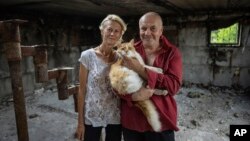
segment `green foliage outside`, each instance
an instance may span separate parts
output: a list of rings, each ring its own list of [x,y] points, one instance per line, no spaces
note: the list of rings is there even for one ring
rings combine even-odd
[[[238,34],[239,24],[237,23],[234,24],[226,28],[224,28],[212,31],[211,34],[210,43],[221,44],[219,43],[228,44],[236,44],[238,41]]]

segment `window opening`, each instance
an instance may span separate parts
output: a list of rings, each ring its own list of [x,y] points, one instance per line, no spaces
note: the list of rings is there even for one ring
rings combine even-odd
[[[240,28],[240,24],[238,23],[234,23],[234,24],[229,26],[229,27],[222,28],[215,30],[211,30],[210,33],[210,38],[209,42],[210,46],[239,46],[240,44],[240,33],[241,35]]]

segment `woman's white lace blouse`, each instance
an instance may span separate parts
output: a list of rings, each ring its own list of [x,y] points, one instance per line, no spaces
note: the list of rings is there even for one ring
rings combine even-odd
[[[85,108],[85,124],[94,126],[95,127],[101,126],[106,127],[107,124],[120,124],[120,101],[119,97],[114,94],[111,88],[110,81],[108,75],[110,69],[110,65],[104,63],[101,59],[97,57],[95,52],[93,48],[87,50],[82,52],[79,61],[82,64],[87,68],[88,72],[88,78],[86,87]]]

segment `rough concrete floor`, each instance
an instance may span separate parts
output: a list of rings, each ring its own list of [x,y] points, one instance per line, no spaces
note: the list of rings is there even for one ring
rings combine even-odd
[[[176,141],[229,141],[229,124],[250,124],[250,95],[245,92],[213,87],[206,89],[192,86],[188,88],[182,88],[176,98],[178,104],[179,114],[179,120],[178,124],[180,128],[180,131],[176,132]],[[56,89],[50,90],[39,89],[34,92],[34,94],[26,95],[26,110],[28,119],[29,135],[29,141],[76,141],[73,137],[77,122],[77,115],[74,111],[74,104],[72,95],[69,99],[62,101],[58,100]],[[1,98],[0,113],[0,141],[16,141],[17,139],[15,120],[15,116],[13,106],[13,102],[11,98]]]

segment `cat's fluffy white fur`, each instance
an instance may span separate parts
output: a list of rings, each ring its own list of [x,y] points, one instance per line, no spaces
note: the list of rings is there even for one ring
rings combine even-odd
[[[146,107],[144,108],[147,108],[149,113],[148,112],[149,116],[147,116],[147,119],[149,123],[153,129],[154,131],[159,132],[161,129],[161,123],[159,117],[159,115],[156,108],[154,104],[151,100],[146,100],[142,101],[144,102]]]
[[[116,63],[111,66],[110,74],[109,74],[111,82],[112,87],[117,90],[119,94],[131,94],[137,91],[143,86],[144,82],[143,80],[135,71],[131,70],[124,66],[122,66],[122,56],[125,56],[131,58],[135,58],[145,67],[155,71],[159,73],[162,73],[162,69],[150,66],[145,65],[145,64],[141,56],[136,51],[134,47],[133,46],[133,40],[129,42],[131,43],[124,43],[128,45],[127,46],[126,49],[119,48],[117,51],[118,55],[119,55],[119,59]],[[141,109],[145,116],[146,116],[149,123],[153,129],[154,131],[159,132],[161,129],[161,124],[157,110],[154,104],[151,100],[145,100],[143,101],[137,102],[137,107]],[[166,95],[168,91],[164,90],[157,90],[158,94],[161,95]]]
[[[127,85],[126,89],[124,90],[129,94],[133,93],[137,91],[142,87],[143,83],[143,81],[137,73],[132,70],[129,69],[125,67],[123,67],[121,68],[123,72],[127,72],[128,76],[124,78],[123,82],[124,81],[125,81]]]

